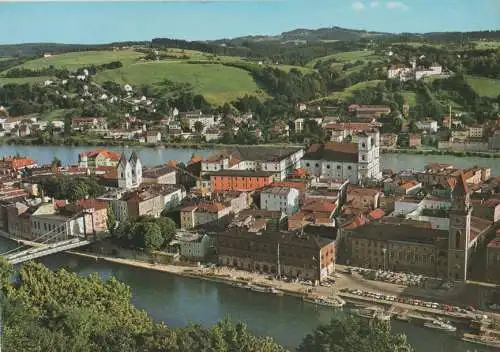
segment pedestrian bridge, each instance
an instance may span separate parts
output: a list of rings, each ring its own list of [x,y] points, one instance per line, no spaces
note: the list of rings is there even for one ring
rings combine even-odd
[[[6,258],[10,264],[18,264],[30,260],[46,256],[52,254],[76,248],[87,245],[91,242],[83,238],[74,238],[74,239],[56,242],[55,243],[42,245],[37,247],[24,250],[11,254],[7,255]]]
[[[63,226],[61,229],[50,231],[30,241],[27,241],[13,238],[4,232],[5,237],[17,240],[22,244],[21,246],[0,254],[1,256],[5,257],[10,264],[18,264],[26,261],[69,250],[90,244],[93,240],[82,235],[70,235],[68,232],[68,228]],[[30,246],[31,248],[26,249],[26,246]]]

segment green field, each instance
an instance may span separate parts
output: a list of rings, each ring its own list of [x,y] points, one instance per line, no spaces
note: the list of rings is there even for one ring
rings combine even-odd
[[[367,51],[353,51],[338,53],[333,54],[318,58],[312,60],[306,64],[306,66],[312,68],[316,63],[329,60],[334,59],[340,62],[345,63],[354,62],[359,60],[372,61],[380,61],[382,58],[379,56],[375,55],[373,51],[365,50]]]
[[[353,93],[357,90],[360,90],[366,88],[371,88],[376,87],[379,83],[383,83],[385,81],[381,80],[374,80],[370,81],[366,81],[355,84],[343,90],[344,91],[335,92],[327,96],[321,98],[315,101],[315,102],[328,99],[336,99],[343,100],[351,97]]]
[[[95,78],[99,82],[112,81],[122,85],[129,84],[133,86],[148,85],[154,85],[162,82],[168,80],[175,82],[182,82],[191,84],[196,92],[203,95],[207,101],[213,104],[219,105],[245,95],[245,94],[262,95],[256,83],[248,72],[242,69],[226,66],[219,64],[190,64],[183,61],[172,61],[146,62],[133,64],[119,69],[99,72]]]
[[[472,76],[468,75],[466,78],[467,83],[475,90],[478,95],[486,97],[498,97],[500,94],[500,80],[486,77]]]
[[[28,83],[29,84],[42,83],[47,80],[51,80],[54,78],[52,77],[30,77],[10,78],[0,77],[0,87],[1,85],[10,84],[24,84]]]
[[[121,61],[124,66],[132,63],[144,55],[144,54],[131,50],[121,50],[119,51],[97,51],[75,52],[56,55],[45,58],[40,58],[28,61],[17,67],[35,70],[51,66],[58,68],[77,69],[83,67],[93,65],[98,65],[112,62],[113,61]]]
[[[415,106],[416,104],[416,92],[406,91],[401,92],[401,93],[405,99],[409,106]]]

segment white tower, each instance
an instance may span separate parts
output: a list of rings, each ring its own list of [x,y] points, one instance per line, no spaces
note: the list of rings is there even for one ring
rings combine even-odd
[[[357,135],[358,141],[358,180],[362,181],[361,180],[369,177],[369,166],[371,162],[372,139],[369,135],[364,132],[362,132]]]
[[[141,185],[142,181],[142,165],[140,160],[138,156],[135,151],[133,151],[129,160],[130,166],[131,166],[132,180],[132,187],[137,187]]]
[[[122,189],[131,189],[132,187],[132,170],[131,166],[124,153],[122,153],[120,160],[117,166],[118,187]]]

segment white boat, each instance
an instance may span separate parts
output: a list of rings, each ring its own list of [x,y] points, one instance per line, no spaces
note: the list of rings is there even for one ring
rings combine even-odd
[[[335,308],[341,308],[345,305],[345,301],[339,298],[332,299],[320,297],[315,298],[311,297],[306,297],[303,299],[305,302],[312,303],[318,305],[327,306]]]
[[[269,292],[269,288],[256,285],[248,285],[248,287],[251,291],[258,292],[263,292],[261,293]]]
[[[434,319],[436,320],[426,322],[425,321],[424,326],[430,328],[438,330],[453,332],[454,332],[458,329],[457,328],[449,323],[439,319]]]

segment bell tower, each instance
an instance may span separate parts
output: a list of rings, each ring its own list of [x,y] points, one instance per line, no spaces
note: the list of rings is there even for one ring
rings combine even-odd
[[[467,280],[467,275],[469,252],[470,233],[472,208],[470,204],[470,194],[462,172],[457,178],[450,181],[450,186],[452,186],[451,205],[449,216],[448,257],[448,279],[453,280],[459,280],[463,281]]]

